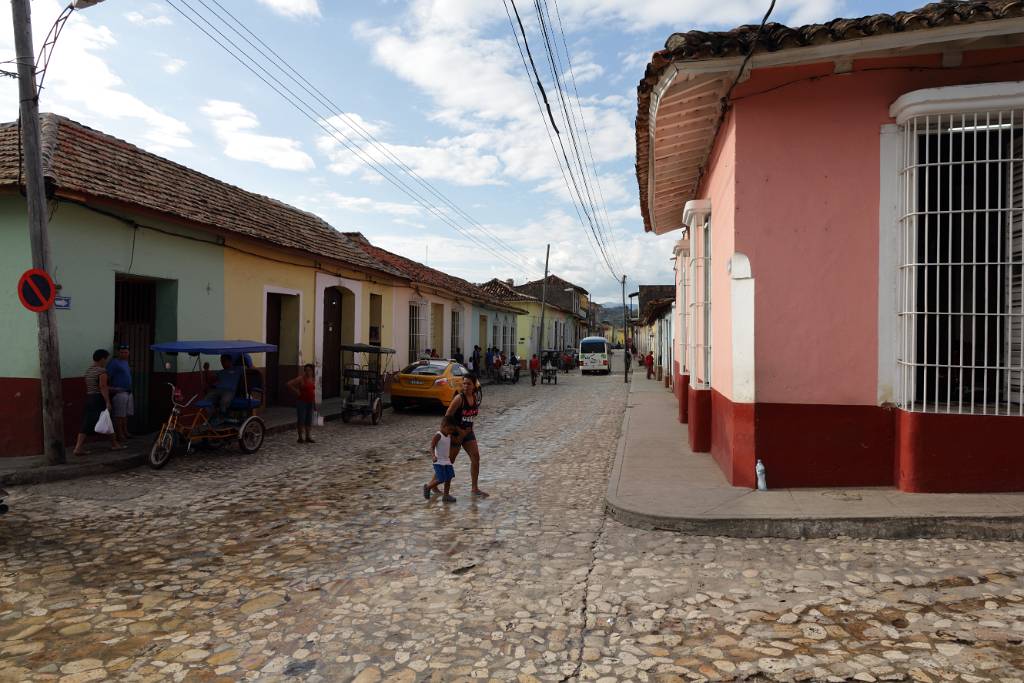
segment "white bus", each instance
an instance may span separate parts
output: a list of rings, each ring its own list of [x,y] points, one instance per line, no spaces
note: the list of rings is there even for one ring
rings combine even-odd
[[[588,337],[580,340],[579,351],[579,363],[583,374],[594,373],[610,374],[610,343],[603,337]]]

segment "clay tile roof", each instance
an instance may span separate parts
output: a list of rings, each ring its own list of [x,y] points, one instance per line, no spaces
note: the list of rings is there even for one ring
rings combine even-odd
[[[757,52],[774,52],[862,38],[981,22],[1024,17],[1024,0],[948,0],[928,4],[918,9],[887,14],[877,14],[854,18],[838,18],[824,23],[792,27],[777,23],[767,23],[757,43]],[[745,25],[727,31],[713,32],[695,30],[672,34],[666,42],[664,49],[654,54],[638,87],[638,111],[635,125],[637,144],[636,169],[640,193],[640,203],[646,230],[652,229],[648,198],[650,100],[653,88],[657,85],[664,70],[674,62],[746,56],[751,48],[758,30],[758,25]]]
[[[148,211],[216,231],[231,233],[277,246],[300,251],[356,267],[396,275],[401,274],[370,257],[343,235],[317,216],[268,197],[249,192],[148,152],[127,142],[54,114],[45,114],[41,116],[44,171],[48,187],[59,196],[82,197]],[[0,124],[0,186],[18,185],[20,178],[17,124]]]
[[[538,298],[523,292],[519,291],[504,281],[496,278],[478,286],[494,298],[500,301],[539,302]]]
[[[465,280],[378,247],[370,243],[363,234],[349,231],[343,235],[372,258],[389,266],[414,282],[428,285],[456,297],[478,302],[515,312],[520,312],[506,305],[482,288]]]

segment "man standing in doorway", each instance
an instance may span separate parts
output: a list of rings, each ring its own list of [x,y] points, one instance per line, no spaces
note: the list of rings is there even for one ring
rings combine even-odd
[[[111,402],[112,416],[117,441],[123,444],[130,438],[127,425],[129,417],[134,415],[134,405],[132,389],[132,376],[129,361],[130,350],[128,343],[119,343],[116,349],[116,357],[109,361],[106,369]]]

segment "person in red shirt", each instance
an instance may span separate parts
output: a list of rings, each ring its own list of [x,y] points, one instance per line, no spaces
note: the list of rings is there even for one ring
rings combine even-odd
[[[537,354],[533,354],[533,355],[529,362],[529,367],[531,379],[531,384],[535,387],[541,368],[541,363]]]
[[[311,436],[311,429],[313,418],[313,414],[316,409],[315,368],[314,364],[305,364],[301,375],[289,381],[287,386],[293,391],[298,399],[296,403],[298,443],[316,443]]]
[[[652,379],[654,376],[654,359],[653,354],[649,352],[644,359],[644,363],[647,369],[647,379]]]

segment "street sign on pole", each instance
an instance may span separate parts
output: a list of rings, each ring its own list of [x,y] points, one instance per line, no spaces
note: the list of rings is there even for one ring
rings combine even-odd
[[[49,309],[54,303],[56,296],[56,288],[51,278],[47,272],[41,269],[34,268],[25,272],[18,281],[18,297],[24,307],[33,312],[40,313]]]

